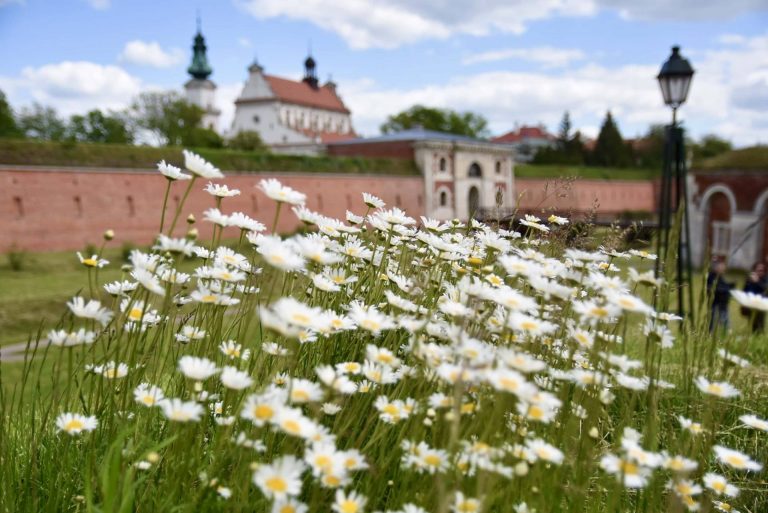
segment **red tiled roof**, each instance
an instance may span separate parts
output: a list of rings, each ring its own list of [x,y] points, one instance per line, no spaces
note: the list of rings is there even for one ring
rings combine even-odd
[[[265,74],[264,77],[277,98],[284,102],[346,113],[350,113],[342,101],[336,94],[332,87],[325,85],[316,89],[312,87],[307,83],[302,81],[295,81],[275,76]]]
[[[534,126],[523,126],[518,129],[497,137],[491,139],[492,142],[501,143],[509,143],[518,142],[525,139],[547,139],[551,140],[553,137],[540,127]]]

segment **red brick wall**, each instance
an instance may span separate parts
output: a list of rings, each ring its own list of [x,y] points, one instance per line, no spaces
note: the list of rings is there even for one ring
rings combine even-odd
[[[724,184],[733,192],[736,199],[737,211],[752,211],[758,198],[768,187],[768,170],[745,171],[725,169],[705,172],[695,172],[694,178],[699,199],[710,186],[717,184]]]
[[[341,156],[355,156],[375,158],[392,158],[413,160],[414,156],[414,151],[411,141],[399,141],[395,142],[388,142],[385,144],[372,142],[368,143],[329,145],[326,152],[330,155]]]
[[[527,212],[538,212],[544,209],[554,208],[563,213],[591,211],[596,199],[598,203],[598,212],[603,215],[614,215],[626,211],[641,211],[654,212],[656,208],[656,184],[650,181],[590,180],[576,180],[567,184],[562,181],[526,178],[515,178],[515,192],[520,198],[520,210]]]
[[[151,243],[159,228],[160,212],[167,181],[156,171],[113,169],[88,170],[60,168],[29,168],[6,166],[0,169],[0,252],[5,252],[14,247],[29,251],[81,249],[88,243],[100,244],[103,230],[112,229],[116,232],[116,245],[128,241],[139,244]],[[241,195],[224,199],[222,209],[226,213],[240,211],[271,227],[276,204],[255,187],[260,179],[273,177],[307,195],[307,207],[329,216],[343,219],[347,209],[362,215],[366,208],[362,201],[362,192],[369,192],[382,198],[390,206],[399,206],[415,217],[424,214],[424,188],[422,177],[397,177],[365,175],[322,175],[263,173],[228,173],[226,179],[216,181],[241,190]],[[210,235],[211,223],[202,223],[202,211],[215,205],[214,198],[203,191],[208,180],[197,179],[176,231],[182,235],[187,228],[183,218],[192,212],[198,219],[197,227],[203,237]],[[295,229],[299,223],[287,207],[281,213],[278,230],[286,232]],[[175,199],[182,197],[188,182],[173,183],[168,203],[168,217],[175,211]],[[232,227],[230,236],[237,237],[237,231]]]

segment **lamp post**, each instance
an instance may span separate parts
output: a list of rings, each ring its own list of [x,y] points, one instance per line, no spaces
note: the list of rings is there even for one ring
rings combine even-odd
[[[670,232],[673,224],[672,220],[679,218],[681,222],[677,236],[676,280],[678,295],[678,312],[682,317],[687,306],[691,320],[694,313],[694,305],[692,285],[692,266],[690,248],[690,236],[684,140],[684,132],[677,122],[677,109],[686,101],[694,71],[687,59],[680,56],[680,46],[673,46],[671,55],[663,65],[657,77],[665,104],[672,108],[672,123],[666,127],[665,138],[664,161],[660,193],[657,244],[656,277],[660,275],[664,265],[668,259],[670,246]]]

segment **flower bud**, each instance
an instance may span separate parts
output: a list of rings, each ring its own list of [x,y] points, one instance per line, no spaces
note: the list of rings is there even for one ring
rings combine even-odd
[[[146,460],[153,464],[157,463],[159,461],[160,457],[158,453],[153,451],[146,455]]]
[[[103,234],[103,238],[107,241],[109,241],[113,239],[115,235],[114,231],[111,229],[107,229]]]
[[[195,216],[192,214],[191,214],[187,217],[186,222],[191,225],[195,223],[196,221]]]
[[[524,460],[519,462],[515,465],[514,470],[515,474],[519,476],[524,476],[528,474],[529,468],[528,463]]]
[[[186,238],[193,240],[197,238],[199,233],[197,229],[196,228],[192,228],[186,233]]]

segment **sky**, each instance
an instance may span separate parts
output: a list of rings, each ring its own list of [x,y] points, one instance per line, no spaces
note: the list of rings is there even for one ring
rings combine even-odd
[[[35,102],[55,107],[64,116],[96,108],[122,110],[142,91],[183,88],[199,11],[222,115],[219,129],[226,133],[231,123],[235,101],[247,76],[247,68],[256,58],[267,73],[298,79],[303,75],[303,62],[310,50],[318,64],[318,76],[323,81],[332,78],[352,114],[355,130],[362,135],[375,135],[387,116],[418,104],[480,113],[488,119],[491,132],[497,136],[520,125],[543,124],[555,133],[564,111],[569,110],[574,127],[594,138],[607,111],[611,110],[625,138],[642,135],[651,124],[669,123],[672,114],[663,103],[655,77],[675,44],[696,70],[689,98],[678,114],[692,137],[715,133],[739,145],[768,144],[768,0],[360,0],[0,0],[0,86],[16,111]]]

